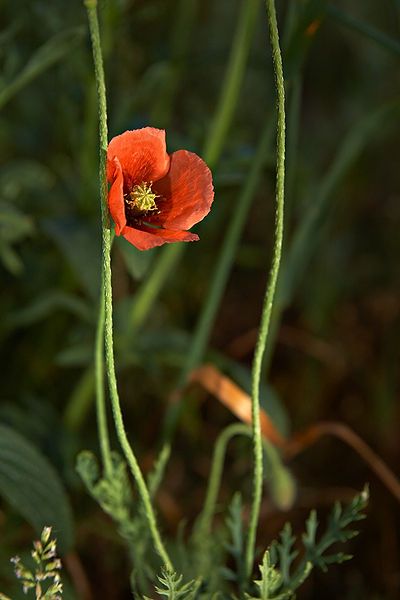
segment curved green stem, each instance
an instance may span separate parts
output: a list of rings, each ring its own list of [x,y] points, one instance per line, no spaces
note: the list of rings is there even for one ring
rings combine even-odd
[[[286,190],[285,195],[285,228],[289,228],[291,221],[291,216],[296,199],[296,193],[295,189],[299,134],[301,107],[302,77],[302,72],[300,68],[292,79],[287,92],[288,99],[287,119],[288,131],[286,145],[286,182],[285,186]],[[279,290],[284,268],[283,263],[280,277],[277,284],[277,288],[270,326],[269,335],[269,342],[263,357],[262,373],[267,379],[276,344],[282,311],[282,307]]]
[[[217,440],[214,449],[206,495],[202,511],[198,518],[195,529],[194,538],[200,550],[209,537],[212,527],[212,523],[216,510],[218,497],[220,490],[227,447],[233,437],[238,436],[252,437],[252,431],[250,426],[240,423],[235,423],[228,426],[222,431]],[[262,439],[263,449],[269,465],[269,474],[268,478],[272,496],[279,507],[285,510],[291,505],[295,487],[290,473],[283,464],[278,451],[267,440]]]
[[[105,84],[97,12],[97,0],[85,0],[88,16],[92,45],[99,105],[100,164],[99,172],[100,178],[100,192],[102,223],[102,243],[103,259],[102,263],[104,304],[105,312],[104,316],[105,348],[106,368],[114,420],[118,439],[124,454],[135,480],[144,509],[155,548],[167,569],[172,570],[172,564],[166,551],[159,533],[149,493],[136,458],[129,443],[125,430],[119,398],[115,371],[113,341],[112,300],[111,261],[111,236],[107,206],[106,156],[108,139]]]
[[[234,436],[239,435],[251,436],[251,429],[246,425],[239,423],[235,423],[225,428],[219,436],[215,444],[211,468],[204,505],[196,527],[196,534],[201,541],[208,536],[211,531],[212,520],[214,516],[220,487],[227,446],[230,441]]]
[[[266,0],[270,36],[277,94],[277,156],[276,199],[275,236],[272,263],[264,301],[259,333],[253,360],[252,375],[252,425],[253,447],[253,494],[246,550],[246,567],[247,575],[250,576],[253,568],[256,534],[262,494],[263,464],[261,430],[259,412],[260,408],[259,391],[262,361],[267,340],[275,291],[280,266],[283,238],[284,208],[285,147],[285,98],[283,70],[274,0]]]

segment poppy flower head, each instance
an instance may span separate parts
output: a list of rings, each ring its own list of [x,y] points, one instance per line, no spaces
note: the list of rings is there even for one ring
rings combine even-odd
[[[206,216],[210,209],[214,195],[211,172],[202,159],[195,154],[184,150],[180,150],[169,155],[166,150],[165,134],[163,130],[147,127],[142,129],[128,131],[111,139],[107,152],[107,176],[110,187],[108,197],[108,206],[115,225],[116,235],[121,235],[140,250],[144,250],[167,243],[179,241],[195,241],[199,239],[197,235],[186,231]]]

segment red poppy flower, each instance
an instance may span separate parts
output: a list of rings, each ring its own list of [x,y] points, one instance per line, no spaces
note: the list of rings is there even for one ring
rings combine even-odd
[[[169,155],[166,150],[165,131],[149,127],[142,129],[127,131],[111,140],[107,152],[107,179],[111,185],[108,196],[108,206],[115,225],[116,235],[121,235],[140,250],[145,250],[167,243],[181,241],[198,241],[198,236],[187,231],[196,223],[202,220],[210,210],[214,195],[211,172],[203,160],[193,153],[181,149]]]

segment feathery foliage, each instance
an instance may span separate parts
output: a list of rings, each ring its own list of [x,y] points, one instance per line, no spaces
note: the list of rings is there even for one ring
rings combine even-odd
[[[343,508],[340,503],[336,503],[329,517],[324,533],[318,539],[317,532],[318,523],[315,509],[310,514],[306,522],[306,529],[302,537],[303,552],[300,560],[296,565],[294,563],[300,552],[294,549],[296,538],[293,534],[291,526],[286,524],[280,535],[280,539],[272,543],[269,550],[265,552],[262,563],[260,567],[261,579],[254,582],[257,588],[257,595],[245,596],[251,600],[288,600],[295,597],[295,592],[305,581],[313,568],[319,568],[326,572],[328,565],[341,563],[352,558],[351,555],[341,552],[331,553],[327,551],[335,544],[345,542],[356,536],[358,532],[350,526],[365,518],[364,511],[367,505],[369,495],[367,486],[363,491],[355,497],[349,505]]]
[[[158,576],[159,585],[155,589],[158,595],[161,597],[167,598],[167,600],[195,600],[196,596],[201,584],[201,580],[194,581],[194,580],[187,583],[183,583],[183,576],[163,569],[161,576]],[[149,598],[145,597],[145,600],[152,600]]]

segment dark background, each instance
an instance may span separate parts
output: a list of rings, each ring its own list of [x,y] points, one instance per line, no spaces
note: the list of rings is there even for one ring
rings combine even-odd
[[[36,444],[60,472],[73,503],[78,552],[97,598],[129,598],[128,569],[124,549],[109,520],[85,492],[73,469],[76,454],[85,447],[97,451],[93,393],[85,391],[85,372],[92,359],[99,283],[100,220],[97,190],[97,107],[92,61],[84,8],[79,1],[2,1],[0,45],[1,85],[4,89],[18,77],[38,48],[50,38],[71,27],[58,55],[50,53],[49,65],[9,96],[0,111],[0,154],[1,392],[0,419]],[[349,424],[396,472],[400,460],[398,395],[400,171],[399,166],[399,111],[391,113],[369,134],[359,125],[366,117],[399,98],[399,50],[346,26],[329,10],[320,19],[303,22],[284,38],[288,107],[294,85],[299,92],[298,138],[289,115],[286,251],[308,209],[318,200],[349,134],[359,131],[360,149],[334,182],[320,222],[308,237],[309,259],[295,276],[295,289],[270,347],[267,379],[294,432],[320,420],[331,419]],[[117,357],[122,401],[129,433],[145,471],[150,466],[159,445],[165,408],[193,331],[238,193],[249,171],[265,118],[274,119],[275,94],[265,14],[261,8],[237,104],[214,176],[216,191],[214,210],[199,229],[201,242],[189,245],[141,326],[140,344],[129,338],[129,311],[135,292],[152,271],[160,251],[126,253],[123,241],[113,249]],[[166,128],[168,149],[186,148],[202,154],[218,100],[241,4],[238,0],[190,1],[194,12],[181,32],[176,24],[183,5],[176,0],[112,0],[102,4],[102,30],[107,83],[110,136],[149,124]],[[338,439],[323,439],[288,464],[299,486],[293,509],[282,514],[265,498],[260,529],[260,545],[266,546],[288,519],[300,533],[309,510],[316,506],[323,520],[334,499],[347,500],[369,480],[372,499],[359,537],[345,547],[355,559],[324,574],[314,571],[298,598],[394,599],[400,597],[398,502],[358,456]],[[222,362],[226,359],[248,377],[272,247],[273,229],[274,152],[272,146],[245,228],[210,341],[208,359]],[[223,427],[235,419],[216,400],[195,390],[188,396],[158,507],[165,531],[172,533],[183,516],[192,521],[201,506],[214,440]],[[334,5],[398,41],[400,28],[400,6],[395,0],[336,1]],[[10,583],[9,557],[30,544],[34,532],[5,502],[0,504],[0,554],[4,593]],[[232,444],[221,499],[225,503],[239,486],[248,499],[250,450],[245,444]],[[280,29],[284,30],[289,2],[277,2]],[[119,351],[128,339],[129,352]],[[312,2],[298,2],[304,11]]]

